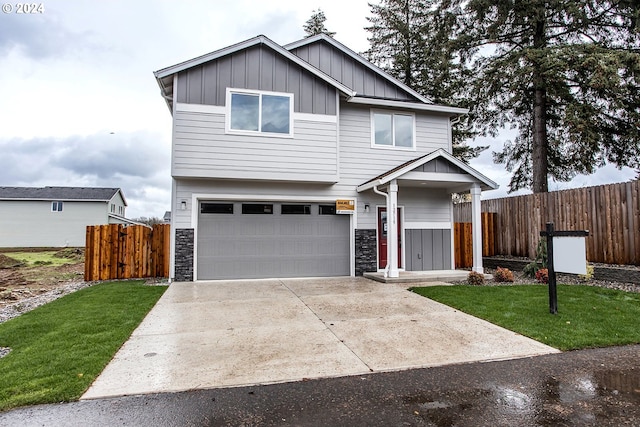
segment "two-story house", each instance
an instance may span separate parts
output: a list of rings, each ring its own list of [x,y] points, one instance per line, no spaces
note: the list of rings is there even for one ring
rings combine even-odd
[[[86,227],[90,225],[115,224],[138,224],[133,221],[125,218],[127,204],[122,190],[118,188],[74,187],[65,187],[48,186],[44,187],[0,187],[0,247],[85,247]]]
[[[474,205],[474,219],[479,223],[481,190],[498,188],[494,182],[452,156],[451,121],[467,110],[441,105],[436,105],[329,36],[317,35],[281,47],[263,35],[154,72],[173,119],[172,161],[172,276],[179,281],[191,280],[358,275],[368,271],[383,271],[396,278],[401,270],[453,270],[452,192],[471,192]],[[474,237],[474,270],[482,272],[480,225]]]

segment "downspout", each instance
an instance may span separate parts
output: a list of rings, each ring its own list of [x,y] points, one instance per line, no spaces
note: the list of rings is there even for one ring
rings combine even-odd
[[[389,211],[389,195],[379,190],[378,191],[377,185],[373,186],[372,190],[377,194],[385,197],[386,201],[387,211]],[[390,248],[388,244],[387,246],[387,263],[384,270],[384,278],[387,278],[390,266],[389,264],[390,256]],[[388,217],[387,220],[388,222]]]

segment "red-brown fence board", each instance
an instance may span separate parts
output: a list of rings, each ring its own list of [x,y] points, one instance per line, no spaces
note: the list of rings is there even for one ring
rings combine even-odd
[[[482,201],[482,212],[497,212],[495,254],[534,258],[537,245],[540,238],[539,232],[544,229],[547,222],[554,222],[556,230],[589,230],[590,234],[586,239],[587,260],[594,262],[640,265],[640,181],[636,181],[560,191],[486,200]],[[454,205],[454,220],[458,222],[469,222],[471,208],[469,203]]]
[[[454,225],[454,256],[456,268],[465,268],[472,267],[473,263],[472,222],[456,222]],[[483,256],[491,256],[495,255],[495,238],[496,216],[494,213],[483,212],[481,215],[482,241],[483,246],[482,249]]]
[[[86,233],[85,268],[85,281],[156,277],[169,277],[170,226],[166,224],[154,225],[152,229],[145,226],[125,226],[117,224],[88,226]]]

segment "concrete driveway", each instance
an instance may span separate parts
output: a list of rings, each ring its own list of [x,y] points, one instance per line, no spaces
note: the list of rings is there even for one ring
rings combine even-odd
[[[378,283],[367,279],[346,277],[323,279],[288,279],[173,283],[149,314],[82,398],[87,399],[149,393],[182,391],[194,389],[275,383],[315,378],[344,376],[461,363],[517,358],[559,352],[552,348],[407,291],[402,286]]]

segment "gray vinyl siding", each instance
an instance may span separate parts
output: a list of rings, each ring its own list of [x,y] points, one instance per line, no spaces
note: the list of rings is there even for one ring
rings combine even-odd
[[[338,162],[337,123],[299,119],[294,119],[294,138],[286,138],[232,134],[225,134],[225,114],[184,111],[177,110],[174,114],[174,137],[172,163],[172,176],[178,177],[296,180],[301,181],[335,182],[338,178]]]
[[[0,201],[0,247],[85,247],[86,225],[108,224],[107,202],[81,202],[63,201],[63,212],[51,212],[51,201]]]
[[[193,193],[202,194],[249,195],[279,195],[291,197],[299,197],[303,202],[305,197],[347,197],[357,199],[358,205],[357,228],[376,229],[375,205],[385,205],[385,199],[371,191],[356,193],[357,186],[407,161],[432,152],[440,148],[448,149],[448,117],[429,114],[416,113],[416,151],[381,149],[371,148],[370,108],[355,106],[341,103],[339,123],[340,146],[339,151],[339,181],[334,184],[306,184],[302,182],[281,182],[264,180],[260,181],[176,179],[176,200],[187,200],[190,205]],[[450,198],[444,191],[436,189],[412,189],[404,187],[399,190],[398,197],[399,205],[411,207],[405,210],[405,221],[436,221],[443,222],[450,221]],[[190,206],[184,211],[176,211],[175,228],[192,228]],[[262,163],[259,167],[265,178],[269,176],[268,159],[261,157]],[[371,211],[368,215],[363,212],[365,203],[370,205]],[[319,159],[310,155],[310,160],[317,164]],[[200,156],[197,151],[193,155],[196,162]],[[175,139],[174,148],[183,143]],[[282,167],[281,159],[273,159],[278,164]],[[211,140],[206,144],[218,144]],[[237,176],[241,179],[247,176]]]
[[[294,111],[313,114],[335,115],[337,110],[336,99],[336,89],[294,63],[289,61],[266,46],[261,45],[248,48],[178,73],[177,94],[177,102],[183,103],[225,106],[227,88],[246,89],[290,93],[294,94]]]
[[[422,172],[449,173],[460,174],[466,173],[460,168],[441,158],[437,158],[422,165],[413,171]]]
[[[403,101],[416,101],[415,97],[383,77],[327,43],[321,41],[291,50],[292,53],[309,63],[356,92],[360,96],[382,98]]]
[[[405,207],[404,214],[404,218],[405,224],[415,222],[451,222],[451,212],[450,208],[451,202],[451,195],[445,191],[440,189],[425,189],[401,187],[398,193],[398,204]]]

